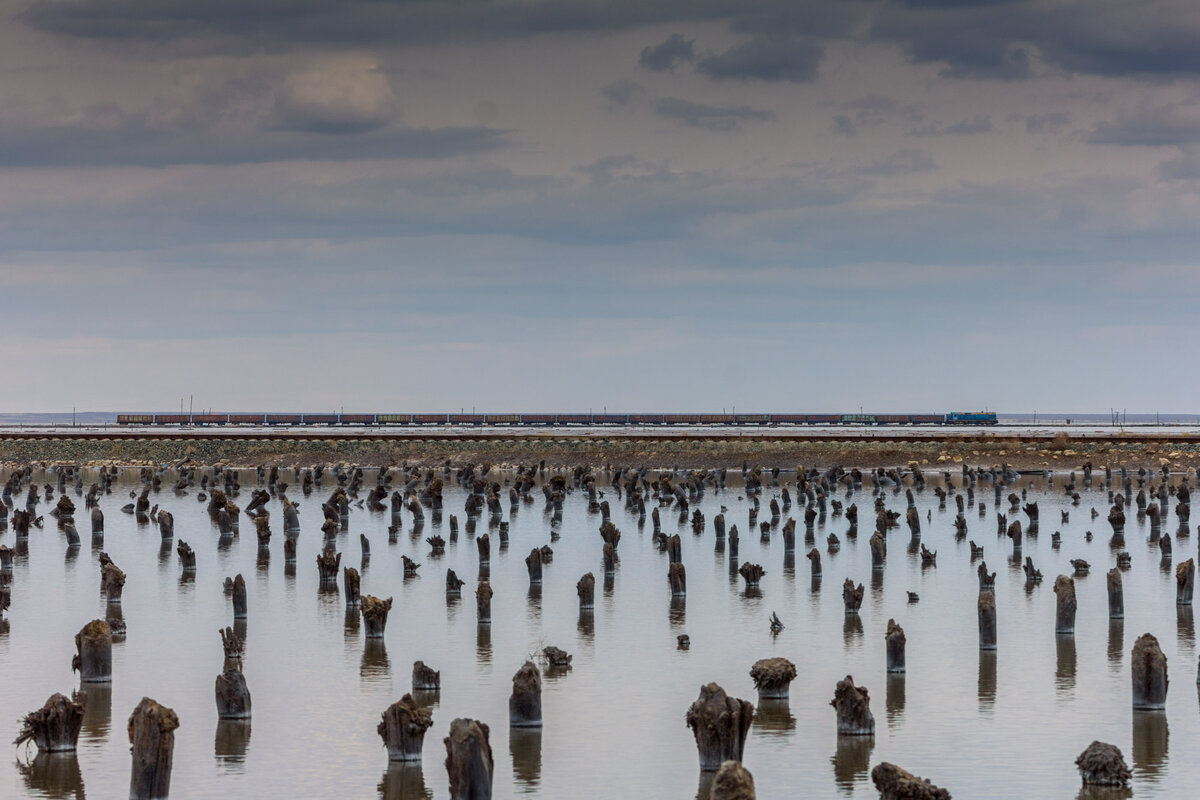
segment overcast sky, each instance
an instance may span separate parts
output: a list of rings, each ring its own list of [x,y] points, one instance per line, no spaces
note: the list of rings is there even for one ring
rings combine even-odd
[[[1200,327],[1200,18],[1194,0],[501,0],[0,0],[0,303],[5,374],[0,411],[169,410],[190,394],[199,408],[279,410],[648,410],[943,411],[952,409],[1196,411],[1200,382],[1191,357]]]

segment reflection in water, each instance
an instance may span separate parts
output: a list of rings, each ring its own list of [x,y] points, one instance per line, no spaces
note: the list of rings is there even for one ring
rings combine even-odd
[[[796,720],[791,711],[788,699],[769,699],[763,698],[755,710],[752,722],[752,727],[765,734],[776,736],[786,736],[796,728]]]
[[[214,742],[214,753],[218,765],[226,767],[228,771],[239,772],[244,771],[242,765],[245,761],[251,735],[251,720],[220,719],[217,724]]]
[[[421,762],[390,762],[388,768],[384,773],[378,786],[379,800],[428,800],[433,797],[432,791],[426,787]]]
[[[285,561],[284,572],[285,578],[294,579],[296,575],[296,561]]]
[[[1133,797],[1132,789],[1128,787],[1102,786],[1083,786],[1077,795],[1075,800],[1127,800]]]
[[[1135,710],[1133,714],[1132,733],[1132,750],[1133,770],[1136,777],[1156,783],[1161,777],[1167,761],[1168,747],[1168,727],[1166,714],[1162,711],[1141,711]]]
[[[577,626],[581,638],[585,641],[590,643],[594,640],[595,628],[595,622],[594,611],[589,610],[585,611],[581,610],[579,614]]]
[[[344,632],[346,640],[351,640],[356,639],[360,629],[360,608],[357,606],[347,606],[345,610],[344,621]]]
[[[492,646],[491,625],[487,623],[477,624],[476,650],[477,660],[478,664],[490,664],[492,660]]]
[[[997,650],[979,650],[978,703],[980,712],[991,711],[995,703],[997,692]]]
[[[363,655],[360,668],[360,676],[364,683],[376,683],[390,680],[390,662],[388,657],[384,640],[380,638],[366,638],[364,645]]]
[[[10,631],[10,623],[6,616],[0,616],[0,638],[6,638]]]
[[[793,549],[785,552],[783,564],[783,571],[786,578],[794,578],[795,568],[795,553]]]
[[[686,597],[672,597],[670,602],[669,613],[669,620],[671,627],[678,627],[684,624],[686,617]]]
[[[512,759],[514,779],[523,793],[536,793],[540,780],[542,761],[542,728],[509,728],[509,748]]]
[[[603,595],[607,598],[611,598],[613,592],[615,587],[615,572],[611,571],[605,573],[603,580]]]
[[[1194,648],[1195,636],[1193,606],[1189,604],[1187,605],[1177,605],[1177,628],[1179,645],[1181,649],[1190,651]]]
[[[863,623],[860,615],[856,613],[845,615],[843,629],[843,637],[845,646],[850,647],[856,644],[861,644],[863,633]]]
[[[541,619],[542,605],[542,584],[530,584],[527,595],[527,619],[534,621]]]
[[[257,552],[256,561],[256,567],[258,572],[265,573],[268,571],[270,562],[270,552],[268,548],[259,548]]]
[[[902,673],[888,673],[886,677],[886,683],[885,706],[889,728],[902,722],[905,707],[906,691],[906,676]]]
[[[1119,672],[1121,665],[1123,646],[1124,619],[1110,619],[1108,636],[1107,655],[1110,672]]]
[[[174,552],[173,543],[173,539],[161,539],[158,555],[158,559],[160,567],[164,567],[168,566],[172,555]]]
[[[232,628],[235,634],[243,643],[242,653],[244,657],[249,652],[248,627],[248,620],[243,618],[233,620]]]
[[[80,544],[75,544],[67,547],[65,554],[65,563],[69,566],[74,563],[80,551]]]
[[[1076,647],[1074,634],[1056,634],[1056,677],[1055,684],[1057,692],[1061,694],[1071,694],[1075,688],[1076,670]]]
[[[39,797],[54,798],[77,798],[81,800],[86,797],[81,770],[75,752],[63,753],[40,753],[28,763],[24,763],[18,758],[16,764],[30,793]]]
[[[837,749],[831,760],[834,771],[835,783],[842,792],[848,794],[853,793],[855,784],[865,782],[869,771],[871,754],[874,746],[874,736],[838,736]]]
[[[877,612],[881,612],[883,599],[883,569],[872,569],[870,585],[872,608]]]
[[[86,695],[84,702],[84,714],[82,724],[82,732],[87,738],[100,739],[107,735],[111,726],[112,714],[112,684],[88,684],[86,688],[75,696]]]

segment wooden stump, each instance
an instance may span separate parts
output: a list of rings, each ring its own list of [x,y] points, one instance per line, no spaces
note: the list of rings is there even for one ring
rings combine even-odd
[[[130,786],[130,800],[147,800],[169,797],[169,792],[173,758],[174,732],[179,726],[178,718],[174,711],[145,696],[130,716],[128,723],[128,733],[132,748],[132,764]]]
[[[728,697],[723,689],[715,682],[701,687],[699,697],[690,707],[686,716],[687,726],[692,729],[699,753],[701,771],[716,771],[726,760],[741,761],[754,710],[753,704],[740,699]]]
[[[674,597],[682,597],[686,596],[686,571],[684,565],[680,562],[673,562],[669,564],[668,577],[672,595]]]
[[[1083,785],[1110,786],[1127,786],[1132,774],[1125,761],[1119,747],[1094,740],[1077,758],[1075,762],[1080,772]]]
[[[360,578],[358,570],[352,567],[343,568],[343,579],[345,591],[346,606],[358,606],[361,600],[360,593]]]
[[[489,729],[487,725],[476,720],[459,718],[452,721],[449,734],[444,740],[447,755],[445,763],[449,778],[450,800],[490,800],[492,795],[493,759],[489,741]]]
[[[246,583],[244,578],[239,572],[233,580],[232,594],[233,616],[234,619],[246,619],[248,616],[248,604]]]
[[[1123,590],[1121,573],[1116,567],[1107,572],[1107,587],[1109,614],[1109,619],[1124,619]]]
[[[788,699],[790,684],[797,674],[796,666],[787,659],[780,657],[757,660],[750,670],[750,675],[758,692],[759,701],[770,699]]]
[[[708,800],[755,800],[756,796],[754,780],[751,774],[740,762],[729,760],[721,765],[712,781]]]
[[[420,707],[410,694],[405,694],[401,699],[386,709],[382,714],[377,730],[387,750],[389,761],[398,762],[417,762],[421,760],[423,741],[426,732],[433,724],[432,713],[429,709]]]
[[[457,576],[453,569],[447,569],[446,582],[446,592],[448,596],[453,596],[458,597],[461,593],[461,588],[465,582]]]
[[[371,595],[367,595],[361,599],[360,611],[366,628],[366,639],[383,639],[388,615],[393,603],[393,598],[389,597],[385,600]]]
[[[537,548],[533,548],[525,560],[531,584],[541,584],[543,575],[542,555],[541,550]]]
[[[509,700],[510,727],[542,727],[541,695],[542,681],[540,672],[531,661],[526,661],[513,677],[513,688]]]
[[[341,554],[337,552],[332,548],[327,547],[322,550],[320,554],[316,557],[316,562],[318,567],[319,581],[323,584],[336,584],[336,580],[340,567]]]
[[[432,669],[426,665],[421,661],[416,661],[413,666],[412,677],[412,688],[414,692],[427,691],[440,691],[440,672]]]
[[[1189,559],[1177,566],[1176,570],[1177,592],[1177,605],[1191,605],[1193,601],[1195,574],[1195,564],[1193,559]]]
[[[889,619],[885,636],[886,652],[886,668],[888,673],[904,673],[906,669],[906,639],[905,634],[901,626],[895,623],[894,619]]]
[[[822,575],[822,570],[820,552],[815,548],[811,548],[806,557],[810,560],[811,566],[811,577],[816,578],[820,578]]]
[[[494,592],[487,581],[481,581],[478,585],[476,593],[477,605],[477,622],[481,624],[490,624],[491,620],[491,600]]]
[[[579,608],[581,612],[594,609],[594,601],[595,579],[593,574],[589,572],[584,575],[577,583],[577,592],[579,599]]]
[[[1060,574],[1055,580],[1054,591],[1057,597],[1056,606],[1056,633],[1074,633],[1077,604],[1073,578]]]
[[[835,697],[829,704],[835,708],[836,714],[838,735],[861,736],[873,735],[875,731],[875,722],[869,707],[869,696],[866,688],[855,685],[851,676],[847,675],[844,679],[838,682],[835,689]]]
[[[54,693],[41,708],[26,715],[22,720],[22,728],[14,742],[16,746],[32,741],[40,753],[63,752],[75,751],[84,716],[86,695],[82,695],[84,702],[77,702],[59,693]]]
[[[843,597],[845,614],[858,614],[864,597],[864,586],[860,583],[856,587],[852,579],[847,578],[844,583],[843,588]]]
[[[995,595],[991,590],[979,593],[978,601],[979,646],[981,650],[993,651],[997,649],[997,625]]]
[[[110,561],[102,567],[101,578],[102,589],[109,603],[121,603],[126,576],[115,564]]]
[[[880,800],[951,800],[951,793],[934,785],[927,780],[920,778],[897,766],[888,762],[881,762],[871,772],[871,778],[876,788],[880,793]]]
[[[184,572],[195,572],[196,568],[196,559],[194,551],[187,542],[180,540],[177,544],[176,551],[179,557],[181,567]]]
[[[96,619],[85,625],[75,637],[77,652],[72,661],[72,669],[79,672],[81,683],[109,683],[112,678],[112,633],[106,621]]]
[[[249,719],[251,715],[251,697],[243,672],[239,670],[226,670],[216,677],[215,684],[215,695],[218,719]]]
[[[739,573],[745,581],[747,589],[759,587],[762,575],[765,575],[765,570],[760,565],[746,562],[739,568]]]
[[[1164,710],[1169,683],[1166,657],[1154,636],[1147,633],[1138,638],[1132,650],[1131,661],[1132,692],[1133,708],[1139,710]]]

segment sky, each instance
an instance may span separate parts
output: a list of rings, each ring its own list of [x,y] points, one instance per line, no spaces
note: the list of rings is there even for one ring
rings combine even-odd
[[[1186,0],[0,0],[0,354],[6,365],[0,411],[170,410],[190,396],[196,408],[231,410],[721,411],[940,412],[957,409],[1195,412],[1200,379],[1190,364],[1200,320],[1200,13]]]

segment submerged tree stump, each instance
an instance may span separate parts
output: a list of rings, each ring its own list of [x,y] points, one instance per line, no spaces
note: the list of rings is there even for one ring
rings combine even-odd
[[[760,565],[747,562],[742,564],[739,570],[739,574],[744,578],[747,589],[758,588],[760,584],[761,578],[765,573],[765,569]]]
[[[457,576],[453,569],[447,569],[446,582],[446,592],[448,596],[457,596],[461,594],[461,588],[465,582]]]
[[[513,677],[513,688],[509,700],[510,727],[542,727],[541,695],[542,681],[539,669],[530,661],[526,661]]]
[[[1077,758],[1075,762],[1080,772],[1083,785],[1110,786],[1127,786],[1132,774],[1126,763],[1120,750],[1116,746],[1094,740]]]
[[[77,652],[72,661],[72,669],[79,672],[81,683],[109,683],[112,678],[112,632],[106,621],[97,619],[86,624],[75,637]]]
[[[343,568],[343,580],[345,592],[346,606],[356,606],[360,604],[360,576],[358,570],[352,567]]]
[[[432,669],[426,665],[421,661],[416,661],[413,666],[412,675],[412,688],[414,692],[423,691],[440,691],[440,672]]]
[[[978,607],[979,644],[980,650],[992,651],[997,649],[997,625],[995,596],[992,591],[984,591],[978,595]]]
[[[1177,592],[1177,605],[1191,605],[1193,600],[1195,577],[1195,564],[1193,559],[1188,559],[1177,566],[1176,570]]]
[[[896,623],[894,619],[889,619],[885,636],[886,650],[886,668],[888,673],[904,673],[906,669],[906,638],[902,627]]]
[[[445,763],[449,778],[450,800],[490,800],[492,795],[493,759],[489,741],[489,729],[487,725],[476,720],[459,718],[452,721],[449,734],[444,740],[447,755]]]
[[[126,578],[125,573],[110,561],[103,565],[101,573],[101,585],[108,603],[120,603]]]
[[[875,731],[875,722],[869,707],[869,694],[866,688],[855,685],[851,676],[847,675],[844,679],[838,682],[835,689],[835,697],[829,704],[836,709],[837,731],[838,735],[861,736],[873,735]]]
[[[750,772],[739,762],[730,760],[723,763],[718,770],[716,775],[713,779],[708,800],[755,800],[756,796],[754,780]]]
[[[922,779],[895,765],[888,762],[881,762],[871,772],[872,781],[880,794],[880,800],[951,800],[950,792],[934,785],[926,779]]]
[[[594,601],[595,579],[593,574],[590,572],[584,575],[577,583],[577,592],[579,599],[579,605],[580,611],[586,611],[594,608]]]
[[[187,542],[180,540],[177,544],[176,549],[179,559],[181,567],[184,572],[195,572],[196,568],[196,559],[194,551]]]
[[[389,597],[385,600],[371,595],[367,595],[361,599],[360,612],[366,628],[366,639],[382,639],[384,635],[388,615],[393,603],[393,598]]]
[[[242,669],[243,640],[229,627],[219,631],[221,637],[224,654],[222,673],[217,676],[215,683],[215,696],[218,715],[218,719],[249,719],[251,715],[251,696]]]
[[[864,592],[864,586],[860,583],[856,587],[852,579],[847,578],[844,583],[843,588],[843,599],[846,614],[858,614],[863,600]]]
[[[232,586],[232,595],[233,617],[235,620],[248,618],[248,599],[246,583],[244,578],[240,573],[235,576]]]
[[[319,581],[324,584],[336,584],[336,580],[340,567],[341,553],[337,552],[332,548],[326,547],[316,556],[316,562],[318,567]]]
[[[481,581],[478,585],[476,592],[477,608],[477,622],[481,624],[487,624],[491,622],[491,600],[493,596],[493,591],[488,581]]]
[[[530,582],[532,584],[542,584],[543,571],[542,554],[540,548],[533,548],[530,553],[525,559]]]
[[[389,761],[396,762],[417,762],[421,760],[424,735],[433,723],[431,710],[418,705],[411,694],[405,694],[401,699],[387,708],[381,715],[381,720],[376,729],[387,749]]]
[[[686,570],[684,566],[681,562],[673,562],[669,564],[668,577],[672,595],[674,597],[682,597],[686,596]]]
[[[811,578],[820,578],[822,575],[822,570],[820,552],[814,547],[807,553],[807,557],[810,561],[811,567]]]
[[[132,750],[132,763],[130,787],[130,800],[147,800],[169,797],[169,792],[173,758],[174,732],[179,726],[178,718],[174,711],[145,696],[130,716],[127,727]]]
[[[754,712],[754,705],[742,699],[728,697],[723,689],[715,682],[701,687],[699,697],[690,707],[686,716],[687,726],[692,729],[699,753],[700,769],[704,771],[716,771],[726,761],[741,761]]]
[[[778,657],[773,657],[756,661],[749,673],[757,690],[760,703],[764,700],[773,699],[787,699],[789,695],[790,683],[796,678],[797,670],[794,664],[786,658]]]
[[[1061,634],[1074,633],[1077,605],[1074,580],[1070,577],[1060,574],[1055,580],[1054,589],[1056,596],[1056,623],[1055,632]]]
[[[1122,576],[1118,568],[1112,568],[1106,575],[1109,615],[1109,619],[1124,619],[1124,613]]]
[[[54,693],[40,709],[26,714],[22,720],[22,728],[13,744],[19,746],[31,741],[35,744],[39,752],[44,753],[75,751],[84,716],[86,698],[86,694],[80,695],[84,702],[78,702],[60,693]]]
[[[1168,685],[1167,659],[1154,635],[1147,633],[1137,639],[1132,649],[1131,662],[1132,692],[1133,708],[1140,710],[1160,710],[1165,708]]]

